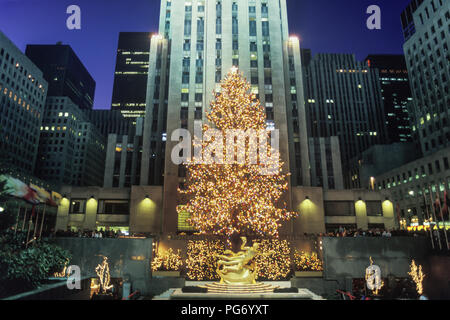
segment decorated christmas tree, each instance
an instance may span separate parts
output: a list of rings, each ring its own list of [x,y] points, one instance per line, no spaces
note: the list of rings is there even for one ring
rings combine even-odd
[[[212,126],[203,124],[203,139],[197,139],[193,147],[201,150],[201,155],[196,157],[187,164],[187,182],[184,189],[178,191],[187,196],[188,204],[178,210],[187,211],[190,217],[187,221],[202,234],[225,235],[229,239],[238,235],[247,235],[263,237],[278,237],[278,230],[283,222],[297,215],[287,210],[285,204],[279,200],[288,188],[288,173],[283,174],[279,151],[272,147],[271,142],[273,131],[267,130],[265,109],[261,106],[255,95],[251,93],[251,86],[236,69],[233,69],[221,83],[221,89],[211,104],[211,111],[206,115]],[[213,131],[214,135],[207,133]]]

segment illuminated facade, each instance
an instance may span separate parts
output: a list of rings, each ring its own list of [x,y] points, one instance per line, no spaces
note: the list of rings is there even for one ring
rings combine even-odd
[[[129,188],[71,187],[67,186],[61,189],[61,194],[65,197],[58,209],[56,230],[65,230],[69,228],[93,230],[101,228],[120,229],[135,234],[153,235],[165,240],[178,234],[190,234],[195,231],[193,228],[178,230],[175,223],[174,231],[165,231],[163,214],[164,199],[162,186],[133,186]],[[301,236],[305,234],[319,234],[328,231],[333,232],[341,226],[351,229],[356,228],[364,230],[371,228],[384,228],[392,230],[398,226],[395,214],[394,204],[385,193],[365,190],[325,190],[313,187],[295,187],[291,190],[293,210],[300,212],[299,217],[290,221],[280,229],[280,236]]]

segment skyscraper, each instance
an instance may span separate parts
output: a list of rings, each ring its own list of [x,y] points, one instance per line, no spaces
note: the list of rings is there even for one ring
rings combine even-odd
[[[424,155],[429,155],[450,145],[450,117],[448,111],[450,104],[450,2],[442,0],[424,0],[414,5],[415,0],[402,15],[402,20],[404,29],[409,26],[409,33],[405,33],[404,51],[408,69],[413,99],[410,112],[413,132],[413,140]]]
[[[352,158],[359,155],[373,145],[387,143],[388,139],[385,122],[385,115],[381,93],[381,88],[377,70],[368,68],[363,62],[356,61],[355,56],[348,54],[317,54],[311,60],[310,64],[304,67],[303,72],[305,87],[305,94],[308,134],[311,138],[338,136],[340,141],[340,150],[344,177],[349,177],[349,164]],[[347,178],[344,185],[348,188],[352,187],[351,181]]]
[[[70,46],[57,43],[56,45],[27,45],[26,54],[38,67],[43,73],[45,78],[49,84],[49,89],[48,96],[64,96],[68,97],[81,109],[92,109],[94,100],[96,84],[91,76]]]
[[[87,118],[80,108],[67,97],[57,97],[53,96],[47,98],[45,109],[42,121],[38,160],[36,166],[36,175],[40,178],[59,186],[65,185],[80,186],[102,186],[106,151],[105,149],[106,139],[100,132]]]
[[[1,31],[0,33],[0,144],[2,167],[3,172],[14,175],[20,173],[33,174],[37,156],[39,140],[39,130],[41,125],[45,102],[48,91],[48,83],[44,78],[41,70],[12,43]]]
[[[98,128],[103,136],[107,138],[109,134],[127,135],[133,127],[133,120],[129,118],[125,118],[119,110],[113,110],[94,109],[90,110],[82,110],[88,120]]]
[[[407,69],[405,59],[403,55],[369,55],[365,60],[369,68],[375,68],[379,70],[379,75],[381,83],[381,88],[386,118],[386,126],[390,143],[405,142],[411,141],[411,131],[409,119],[408,105],[412,100]]]
[[[359,190],[328,190],[318,187],[311,187],[311,171],[308,141],[313,147],[315,165],[320,162],[320,170],[323,177],[333,178],[336,189],[342,189],[342,171],[338,160],[343,152],[335,135],[328,137],[314,136],[308,140],[308,133],[300,47],[298,37],[289,37],[286,0],[162,0],[159,33],[152,36],[150,52],[144,125],[137,120],[136,135],[109,135],[108,140],[104,187],[88,188],[65,187],[62,192],[79,205],[59,207],[57,228],[72,226],[91,229],[102,226],[115,227],[129,227],[130,232],[157,235],[162,246],[169,247],[172,235],[177,233],[185,240],[182,234],[195,228],[186,228],[186,219],[190,214],[177,213],[177,205],[186,205],[187,199],[179,194],[178,187],[183,187],[186,177],[185,166],[172,163],[172,152],[180,140],[178,128],[187,128],[192,135],[196,124],[208,122],[206,115],[215,96],[220,94],[220,83],[229,71],[239,69],[251,84],[251,90],[260,100],[267,113],[267,130],[279,129],[281,157],[284,163],[283,173],[291,172],[291,185],[279,205],[285,202],[288,209],[301,213],[299,217],[281,226],[279,235],[301,235],[305,233],[322,233],[341,224],[364,229],[379,222],[381,213],[385,227],[393,228],[395,224],[393,206],[382,205],[384,197],[378,192]],[[365,133],[357,142],[380,138],[383,130],[376,125],[381,118],[381,93],[373,89],[379,82],[364,64],[354,62],[354,57],[344,57],[348,62],[333,66],[332,72],[337,74],[336,84],[320,87],[321,93],[309,98],[331,104],[336,100],[345,102],[335,106],[342,116],[340,127],[355,135]],[[77,215],[71,213],[86,214],[83,223],[77,222]],[[355,122],[347,129],[344,124],[348,118]],[[307,63],[310,56],[305,50],[303,57]],[[109,209],[118,205],[116,209],[104,211],[106,204]],[[362,198],[367,202],[367,206],[360,203]],[[89,200],[92,205],[85,209]],[[349,98],[341,98],[339,94],[345,95]],[[329,93],[336,92],[336,98]],[[108,213],[107,220],[102,213]]]
[[[120,32],[117,53],[113,93],[111,110],[121,110],[124,117],[128,118],[132,118],[134,122],[136,117],[143,117],[145,113],[148,74],[151,33],[145,32]]]
[[[152,37],[150,59],[153,63],[149,69],[146,115],[144,129],[141,177],[141,185],[147,185],[156,174],[164,173],[164,231],[176,231],[177,220],[176,207],[181,202],[176,188],[184,181],[184,171],[171,162],[171,151],[178,141],[171,141],[171,135],[177,128],[186,128],[193,132],[194,120],[204,120],[215,92],[219,92],[220,82],[234,65],[238,67],[251,84],[253,93],[257,95],[267,112],[268,128],[280,129],[280,151],[285,164],[284,171],[291,171],[298,184],[310,186],[308,146],[304,105],[299,40],[289,37],[287,19],[286,2],[258,0],[242,1],[205,1],[163,0],[161,4],[160,35]],[[296,110],[296,121],[288,122],[287,110]],[[164,167],[160,167],[157,160],[162,156],[161,152],[165,153]],[[297,144],[299,151],[294,153]]]

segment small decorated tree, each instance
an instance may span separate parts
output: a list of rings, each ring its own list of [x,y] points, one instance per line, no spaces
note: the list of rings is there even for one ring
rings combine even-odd
[[[289,242],[287,240],[271,239],[270,240],[266,239],[266,240],[261,241],[260,250],[260,254],[255,258],[255,262],[259,279],[268,280],[285,280],[291,272],[291,256],[290,258],[291,251]]]
[[[169,250],[163,252],[159,252],[154,258],[152,262],[152,271],[181,271],[182,265],[183,267],[183,262],[181,256],[181,250],[179,250],[175,253],[172,248],[167,249]]]
[[[323,265],[322,260],[318,257],[317,253],[314,252],[310,254],[303,251],[295,250],[294,255],[294,262],[295,270],[298,271],[323,271]]]
[[[200,241],[189,241],[188,244],[187,257],[186,263],[187,277],[191,280],[201,281],[210,280],[218,280],[219,277],[216,271],[217,269],[217,255],[223,254],[225,250],[224,244],[220,240],[208,241],[202,240]]]

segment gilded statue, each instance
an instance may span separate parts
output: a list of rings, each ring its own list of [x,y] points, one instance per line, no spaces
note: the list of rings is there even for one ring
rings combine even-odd
[[[221,278],[220,284],[242,285],[256,284],[256,279],[257,271],[254,262],[250,263],[254,257],[258,254],[259,243],[255,243],[250,247],[246,246],[247,241],[246,237],[241,237],[242,243],[240,252],[236,253],[229,250],[225,251],[223,255],[218,256],[219,261],[218,262],[217,272]]]

